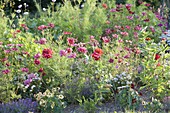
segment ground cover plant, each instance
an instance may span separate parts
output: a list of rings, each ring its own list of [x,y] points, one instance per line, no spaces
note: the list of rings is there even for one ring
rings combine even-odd
[[[127,0],[127,4],[120,4],[116,5],[114,0],[108,1],[106,0],[96,4],[96,0],[89,0],[80,6],[81,1],[77,1],[77,5],[72,6],[72,2],[64,0],[64,4],[57,4],[52,0],[48,8],[41,8],[38,2],[34,1],[39,12],[31,18],[28,12],[21,9],[26,3],[20,5],[14,14],[7,16],[1,9],[0,40],[0,98],[2,109],[2,113],[11,110],[11,112],[25,112],[60,113],[65,111],[69,105],[80,105],[78,112],[96,113],[99,109],[97,106],[103,106],[108,102],[113,102],[115,106],[118,106],[118,112],[125,112],[128,110],[146,112],[168,112],[169,108],[170,82],[170,62],[169,55],[170,43],[167,36],[166,25],[167,25],[165,17],[159,16],[159,12],[154,12],[149,8],[149,4],[142,1],[138,7],[135,1]],[[14,106],[21,106],[14,110]],[[28,103],[30,106],[23,105]]]

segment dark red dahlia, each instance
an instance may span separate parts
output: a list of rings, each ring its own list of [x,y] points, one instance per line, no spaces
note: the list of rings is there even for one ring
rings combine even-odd
[[[50,59],[48,58],[52,58],[53,51],[50,49],[44,49],[42,53],[43,58]]]

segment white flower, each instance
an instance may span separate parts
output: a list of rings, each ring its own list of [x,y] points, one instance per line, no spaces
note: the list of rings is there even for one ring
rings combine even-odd
[[[24,7],[25,6],[28,4],[24,3]]]
[[[27,15],[29,14],[29,12],[25,12],[22,14]]]
[[[132,81],[127,81],[126,83],[127,85],[132,84]]]
[[[44,8],[43,7],[43,11],[46,11],[48,9]]]
[[[18,8],[22,8],[22,5],[19,5]]]
[[[9,41],[12,42],[14,40],[11,38],[9,38]]]
[[[56,0],[52,0],[52,2],[56,2]]]
[[[82,4],[81,7],[82,9],[84,6],[84,4]]]
[[[131,76],[129,75],[128,74],[127,79],[131,79]]]
[[[64,96],[60,94],[61,95],[58,95],[59,100],[60,99],[63,99],[64,97]]]
[[[21,13],[21,10],[19,9],[15,11],[18,13]]]
[[[118,78],[114,78],[114,81],[117,82],[118,80]]]
[[[124,72],[120,75],[126,76],[126,73]]]

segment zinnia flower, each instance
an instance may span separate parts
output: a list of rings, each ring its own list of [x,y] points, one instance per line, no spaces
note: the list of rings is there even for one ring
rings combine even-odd
[[[88,52],[86,48],[84,47],[79,47],[77,50],[82,53],[87,53]]]
[[[68,38],[67,41],[69,46],[74,46],[75,40],[74,38]]]
[[[157,53],[155,56],[155,60],[157,60],[161,57],[160,54]]]
[[[67,55],[67,51],[65,50],[60,50],[59,55],[60,53],[61,58],[63,56],[65,56]]]
[[[53,51],[50,49],[44,49],[42,53],[43,58],[50,59],[48,58],[52,58]]]
[[[96,48],[94,52],[100,54],[98,55],[102,55],[103,54],[103,50],[99,48]]]

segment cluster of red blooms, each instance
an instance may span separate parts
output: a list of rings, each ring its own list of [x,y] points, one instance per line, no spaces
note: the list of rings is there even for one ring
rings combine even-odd
[[[48,58],[52,58],[53,51],[50,49],[44,49],[42,53],[43,58],[50,59]]]
[[[93,59],[96,60],[100,60],[101,56],[103,53],[102,49],[98,48],[96,48],[94,52],[92,54]]]

